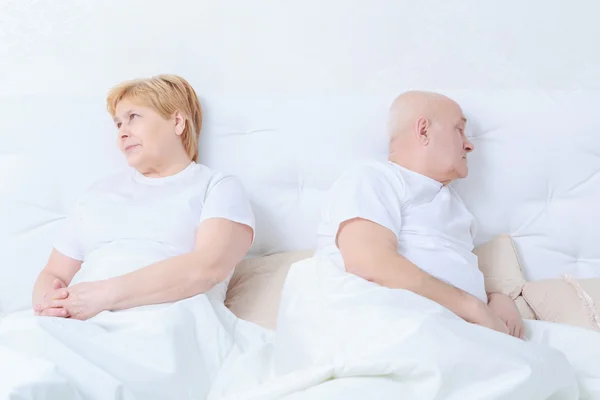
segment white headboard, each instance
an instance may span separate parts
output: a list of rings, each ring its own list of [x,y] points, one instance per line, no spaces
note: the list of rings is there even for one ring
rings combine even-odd
[[[439,90],[456,98],[464,107],[477,148],[471,159],[472,176],[456,185],[480,221],[479,242],[501,232],[513,233],[526,267],[541,266],[530,276],[536,278],[571,270],[583,275],[600,269],[599,235],[583,224],[590,221],[600,222],[600,160],[597,113],[600,103],[600,52],[596,51],[600,28],[597,23],[598,5],[588,1],[424,1],[392,0],[218,1],[64,0],[60,2],[17,0],[0,2],[0,251],[8,257],[1,271],[11,277],[1,287],[0,310],[22,306],[33,278],[46,260],[52,235],[79,193],[95,178],[125,166],[115,147],[115,132],[103,102],[110,87],[122,80],[164,73],[181,74],[194,85],[204,105],[205,123],[201,139],[201,162],[240,176],[251,193],[258,222],[257,239],[251,255],[312,247],[322,196],[343,168],[367,158],[385,157],[385,117],[392,98],[406,89]]]

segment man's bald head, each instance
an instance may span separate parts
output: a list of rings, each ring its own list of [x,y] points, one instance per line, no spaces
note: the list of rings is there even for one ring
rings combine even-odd
[[[473,145],[465,136],[466,119],[459,105],[448,97],[437,93],[422,91],[410,91],[402,94],[395,99],[390,109],[388,126],[390,142],[390,160],[400,165],[444,183],[448,183],[455,179],[466,177],[468,170],[466,155],[473,150]]]
[[[460,108],[457,103],[448,97],[438,93],[425,91],[408,91],[398,96],[394,101],[390,109],[388,126],[390,141],[401,135],[409,133],[413,131],[416,123],[419,118],[425,118],[432,122],[444,111],[448,108]]]

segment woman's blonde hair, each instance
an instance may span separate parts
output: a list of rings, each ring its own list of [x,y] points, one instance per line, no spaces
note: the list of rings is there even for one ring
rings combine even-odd
[[[117,104],[123,99],[127,98],[152,108],[164,118],[170,118],[175,111],[179,111],[185,119],[185,126],[181,138],[185,149],[192,161],[197,162],[198,156],[198,141],[202,123],[202,113],[200,103],[195,91],[189,83],[180,76],[164,74],[142,79],[129,80],[119,84],[111,89],[107,97],[107,109],[114,119]]]

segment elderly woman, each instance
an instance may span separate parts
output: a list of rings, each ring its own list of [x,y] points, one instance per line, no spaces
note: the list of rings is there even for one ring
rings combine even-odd
[[[7,392],[9,398],[126,399],[205,398],[228,357],[243,352],[245,346],[263,342],[269,333],[254,325],[238,319],[224,306],[226,288],[235,266],[246,254],[254,238],[254,217],[245,191],[237,179],[198,164],[198,139],[202,121],[200,104],[193,88],[180,76],[162,75],[150,78],[125,82],[112,89],[107,97],[107,108],[115,123],[117,144],[130,166],[125,172],[96,181],[79,199],[56,240],[48,261],[38,277],[33,290],[33,314],[8,316],[0,322],[0,398]]]
[[[199,134],[202,120],[200,104],[194,90],[187,81],[177,76],[165,75],[146,79],[126,82],[112,89],[107,100],[107,108],[114,121],[117,133],[117,143],[131,170],[97,181],[78,202],[73,214],[69,216],[64,230],[58,238],[47,264],[40,274],[33,291],[34,310],[38,315],[87,319],[103,311],[121,310],[139,306],[176,301],[216,289],[224,301],[226,285],[234,267],[245,255],[253,240],[254,218],[244,189],[234,177],[222,174],[197,163]]]

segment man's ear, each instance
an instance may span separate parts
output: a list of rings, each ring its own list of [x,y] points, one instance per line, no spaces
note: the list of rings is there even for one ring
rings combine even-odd
[[[429,138],[430,140],[429,133],[430,123],[428,119],[424,117],[419,117],[415,123],[415,134],[419,142],[425,145],[429,144]]]
[[[174,115],[175,127],[175,131],[176,135],[181,136],[185,128],[186,122],[186,121],[183,115],[178,111],[176,111]]]

